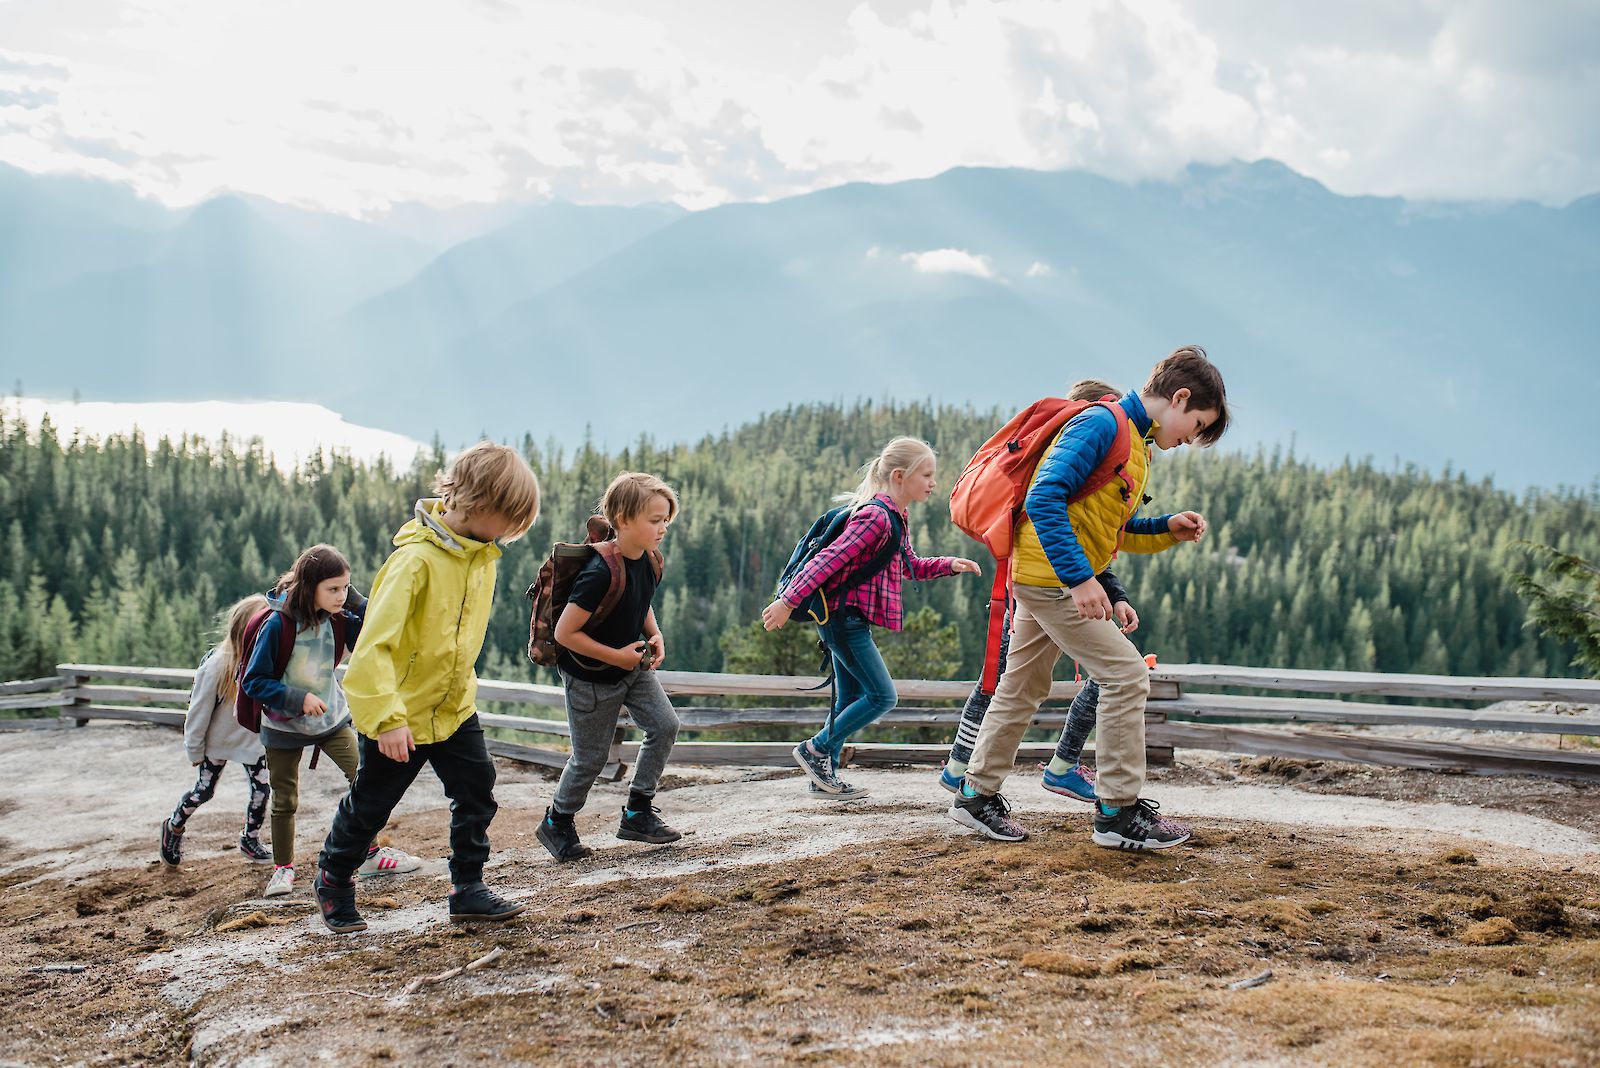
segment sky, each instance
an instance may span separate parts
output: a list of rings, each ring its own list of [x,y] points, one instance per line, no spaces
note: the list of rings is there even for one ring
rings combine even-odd
[[[230,190],[352,215],[372,215],[403,201],[436,206],[555,198],[587,204],[674,200],[695,209],[732,201],[767,200],[855,180],[892,181],[929,176],[959,164],[1080,169],[1123,180],[1170,177],[1189,163],[1274,158],[1340,192],[1431,199],[1527,199],[1558,205],[1600,189],[1600,3],[1595,0],[1349,0],[1335,5],[1241,0],[807,0],[521,3],[510,0],[0,0],[0,161],[35,172],[81,172],[124,181],[175,206]]]

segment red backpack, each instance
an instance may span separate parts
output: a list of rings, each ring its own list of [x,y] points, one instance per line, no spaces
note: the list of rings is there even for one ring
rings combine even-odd
[[[1011,419],[979,448],[956,482],[951,494],[951,519],[958,528],[987,547],[995,561],[984,662],[980,685],[984,693],[993,693],[998,680],[1003,623],[1010,598],[1010,562],[1015,531],[1024,516],[1024,503],[1030,484],[1046,452],[1064,426],[1079,413],[1098,405],[1114,413],[1118,429],[1111,448],[1070,501],[1083,499],[1119,477],[1124,481],[1123,496],[1128,500],[1135,489],[1125,467],[1132,448],[1131,424],[1123,407],[1110,397],[1095,401],[1076,401],[1052,397],[1037,401]]]
[[[596,554],[607,562],[611,584],[584,626],[586,632],[604,620],[619,603],[626,586],[626,573],[614,530],[602,516],[589,516],[585,540],[581,543],[556,543],[526,593],[532,603],[527,654],[532,663],[542,666],[555,666],[563,648],[555,641],[555,627],[567,603],[578,575]],[[663,574],[664,560],[657,550],[649,550],[647,554],[658,582]]]
[[[264,706],[245,692],[243,684],[247,667],[251,659],[262,628],[269,615],[280,609],[269,607],[257,612],[248,622],[240,644],[240,654],[235,673],[235,716],[240,725],[253,732],[259,733]],[[279,629],[279,643],[277,663],[286,670],[295,645],[297,626],[286,613],[285,622]],[[335,646],[335,668],[341,662],[346,652],[345,621],[341,612],[330,617]]]

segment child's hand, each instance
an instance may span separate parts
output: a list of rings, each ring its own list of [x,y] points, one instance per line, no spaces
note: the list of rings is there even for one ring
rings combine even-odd
[[[1112,619],[1112,606],[1108,596],[1098,580],[1092,577],[1084,582],[1072,587],[1069,591],[1080,618],[1095,619]]]
[[[788,622],[794,610],[779,598],[762,610],[762,620],[766,630],[770,631],[781,628]]]
[[[401,763],[409,763],[409,753],[416,748],[413,736],[408,726],[402,726],[379,733],[377,741],[380,752],[389,759]]]
[[[981,567],[976,562],[969,559],[959,558],[952,562],[952,574],[971,573],[981,575]]]
[[[307,692],[302,704],[302,713],[307,716],[319,716],[325,714],[327,710],[326,704],[314,694]]]
[[[612,665],[626,671],[631,671],[641,667],[645,654],[650,647],[647,642],[639,641],[624,647],[611,650],[609,661]]]
[[[1194,511],[1186,511],[1172,515],[1169,520],[1169,532],[1180,541],[1199,542],[1205,531],[1206,522],[1203,516]]]
[[[652,653],[650,668],[659,669],[665,657],[664,640],[659,632],[649,638],[647,643]]]
[[[1121,632],[1125,634],[1131,633],[1139,627],[1139,617],[1131,604],[1125,601],[1115,602],[1112,609],[1112,617],[1120,626]]]

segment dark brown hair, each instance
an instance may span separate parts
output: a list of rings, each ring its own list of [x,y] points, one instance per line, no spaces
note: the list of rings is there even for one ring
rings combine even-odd
[[[290,569],[281,576],[272,592],[282,596],[285,610],[295,622],[299,629],[308,629],[320,621],[315,602],[316,589],[323,581],[350,573],[350,565],[340,551],[331,545],[317,543],[303,551]]]
[[[1142,392],[1171,400],[1179,389],[1189,389],[1188,410],[1214,409],[1218,416],[1198,437],[1199,443],[1206,446],[1214,444],[1226,430],[1229,420],[1225,385],[1221,374],[1200,345],[1188,345],[1176,349],[1153,368]]]

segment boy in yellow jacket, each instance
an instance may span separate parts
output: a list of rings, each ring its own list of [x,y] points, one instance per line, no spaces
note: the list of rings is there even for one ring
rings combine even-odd
[[[358,777],[339,806],[323,848],[315,888],[325,925],[339,933],[367,928],[355,906],[353,873],[425,762],[431,764],[451,802],[450,915],[452,922],[504,920],[525,908],[502,899],[483,884],[482,871],[489,854],[487,830],[498,808],[492,794],[496,773],[477,718],[475,664],[483,644],[493,598],[500,541],[516,541],[531,527],[539,511],[538,479],[515,449],[483,441],[461,453],[435,485],[442,498],[418,501],[414,517],[392,539],[396,548],[374,579],[363,630],[343,685],[361,750]]]

